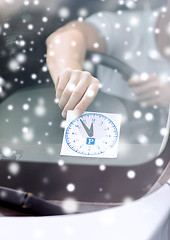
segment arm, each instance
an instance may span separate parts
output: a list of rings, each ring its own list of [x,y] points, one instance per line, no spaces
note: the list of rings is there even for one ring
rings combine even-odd
[[[165,76],[161,79],[155,75],[149,75],[144,74],[145,76],[140,75],[142,76],[135,77],[129,80],[128,84],[132,89],[141,105],[144,106],[154,106],[169,107],[170,101],[170,91],[169,76],[165,74]],[[169,20],[170,4],[170,0],[168,0],[168,7],[164,17],[160,16],[157,22],[157,28],[161,30],[161,34],[155,35],[155,41],[157,44],[159,51],[170,64],[170,57],[168,53],[167,52],[167,55],[165,50],[169,43],[169,38],[167,29]]]
[[[105,51],[105,44],[103,39],[98,31],[91,24],[84,22],[73,21],[58,30],[49,36],[46,42],[47,46],[47,64],[56,89],[56,98],[58,99],[59,107],[63,109],[62,116],[66,117],[67,110],[71,110],[75,109],[78,115],[82,114],[94,99],[99,89],[99,80],[95,78],[89,73],[82,70],[82,68],[86,53],[87,50],[93,50],[103,52]],[[99,48],[98,46],[97,50],[94,46],[94,43],[98,43]]]

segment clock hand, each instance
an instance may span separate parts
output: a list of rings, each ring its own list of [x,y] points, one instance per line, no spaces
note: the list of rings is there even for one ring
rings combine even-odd
[[[88,136],[91,137],[93,136],[93,123],[91,124],[90,129],[86,126],[84,122],[80,119],[80,121],[82,124]]]
[[[90,136],[92,137],[94,134],[93,127],[93,123],[91,123],[90,130]]]

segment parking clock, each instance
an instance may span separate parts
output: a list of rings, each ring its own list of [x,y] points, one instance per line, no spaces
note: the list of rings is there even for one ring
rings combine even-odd
[[[114,146],[118,140],[118,138],[119,130],[115,124],[110,118],[103,114],[99,113],[88,112],[90,113],[85,113],[82,115],[72,120],[67,127],[66,127],[64,136],[66,144],[69,148],[69,150],[70,150],[80,155],[85,156],[99,156],[105,153],[114,147]]]

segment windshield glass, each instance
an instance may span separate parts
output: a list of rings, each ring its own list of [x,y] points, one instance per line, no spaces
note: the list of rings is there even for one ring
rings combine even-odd
[[[0,50],[0,151],[0,159],[39,162],[76,164],[87,165],[127,166],[143,164],[150,161],[159,154],[166,144],[166,140],[169,133],[169,126],[168,128],[170,77],[169,65],[170,47],[166,39],[169,33],[167,17],[160,18],[168,12],[167,7],[162,5],[155,9],[150,2],[150,6],[144,4],[142,9],[138,4],[135,9],[126,5],[123,10],[121,5],[112,5],[112,10],[108,11],[110,7],[109,3],[105,5],[104,12],[98,12],[95,4],[90,7],[81,8],[76,4],[77,10],[76,14],[71,11],[75,4],[65,7],[64,1],[48,1],[48,5],[45,1],[20,1],[19,6],[4,2],[1,7]],[[117,141],[118,153],[116,157],[109,155],[101,158],[101,153],[95,155],[95,157],[71,154],[60,155],[63,140],[66,136],[64,132],[71,122],[67,122],[62,116],[62,110],[58,105],[56,98],[56,93],[52,78],[46,63],[47,51],[46,40],[50,34],[74,19],[83,20],[100,32],[105,42],[106,49],[104,53],[123,62],[130,71],[134,70],[134,74],[130,76],[124,72],[125,66],[120,67],[120,70],[102,62],[103,55],[93,55],[92,60],[84,58],[83,69],[87,71],[100,80],[100,89],[94,100],[85,111],[92,113],[97,113],[103,116],[107,114],[121,114],[120,130],[117,134]],[[86,140],[86,144],[92,146],[96,138],[94,133],[93,140]],[[90,122],[83,122],[87,125],[83,129],[90,130]],[[93,51],[98,51],[98,43],[94,43]],[[10,10],[4,14],[3,10],[8,8]],[[94,131],[98,131],[98,127],[94,127]],[[101,6],[97,4],[99,11]]]

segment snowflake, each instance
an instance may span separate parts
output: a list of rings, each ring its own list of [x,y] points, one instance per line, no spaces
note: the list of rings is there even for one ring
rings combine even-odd
[[[26,60],[26,56],[24,55],[26,54],[20,53],[16,55],[16,59],[18,63],[24,63]]]
[[[22,47],[25,46],[26,42],[24,40],[20,40],[22,41],[19,41],[19,45]]]
[[[70,16],[70,12],[69,8],[65,7],[61,8],[60,8],[59,12],[59,16],[62,18],[68,18]]]
[[[154,30],[155,34],[159,34],[160,33],[160,29],[158,28],[157,28]]]
[[[58,161],[58,165],[61,166],[65,165],[64,164],[64,160],[60,159]]]
[[[159,59],[159,54],[157,50],[153,49],[149,50],[148,54],[150,58],[155,59],[155,60]]]
[[[133,200],[133,198],[129,196],[128,196],[124,198],[123,201],[124,204],[128,204],[132,202]]]
[[[45,176],[42,180],[42,181],[44,184],[48,184],[49,183],[49,179],[46,177]]]
[[[27,6],[31,3],[27,0],[25,0],[24,3],[25,6]]]
[[[38,0],[34,0],[34,5],[38,5],[39,3],[39,1]]]
[[[42,19],[43,22],[47,22],[48,20],[48,18],[44,16]]]
[[[86,92],[88,97],[90,98],[94,97],[95,93],[94,90],[90,89],[88,89],[87,92]]]
[[[100,171],[105,171],[106,167],[105,165],[100,165],[99,167]]]
[[[31,78],[35,80],[37,77],[37,76],[34,72],[31,76]]]
[[[73,183],[69,183],[66,187],[67,191],[69,192],[73,192],[75,189],[75,185]]]
[[[120,28],[120,23],[115,23],[114,26],[117,30],[118,29]]]
[[[53,148],[51,147],[47,147],[47,149],[46,150],[49,155],[54,155],[55,152]]]
[[[125,52],[124,56],[124,60],[131,60],[133,57],[132,53],[128,51],[126,52]]]
[[[84,8],[80,8],[82,9],[79,9],[78,14],[80,17],[87,17],[88,13],[88,9]]]
[[[125,1],[124,3],[124,0],[119,0],[119,4],[122,5],[124,5]]]
[[[146,113],[145,118],[147,121],[151,121],[155,118],[154,117],[152,113]]]
[[[139,18],[135,16],[133,16],[131,17],[129,22],[131,26],[135,27],[139,25]]]
[[[83,18],[81,17],[79,17],[78,20],[79,22],[83,22]]]
[[[122,15],[122,11],[120,10],[118,10],[117,13],[118,15]]]
[[[159,158],[155,160],[155,162],[156,166],[161,167],[162,167],[164,163],[163,159]]]
[[[20,67],[18,62],[14,59],[11,59],[8,63],[8,67],[10,71],[14,72],[18,71],[19,67]]]
[[[10,27],[9,23],[4,23],[4,25],[3,25],[5,29],[8,29]]]
[[[134,9],[136,6],[135,2],[131,0],[129,0],[126,2],[126,6],[130,9]]]
[[[28,109],[29,111],[29,105],[28,104],[24,104],[23,106],[23,110],[27,111]]]
[[[74,47],[78,44],[77,43],[76,41],[72,41],[71,44],[72,47]]]
[[[42,67],[42,71],[45,72],[49,71],[48,70],[47,66],[46,65]]]
[[[29,24],[28,27],[29,30],[33,30],[34,26],[31,24]]]
[[[4,147],[3,146],[2,151],[3,156],[8,158],[12,156],[13,154],[12,150],[10,150],[12,149],[8,147]]]
[[[41,117],[45,115],[46,113],[46,108],[42,105],[38,105],[37,107],[36,105],[34,112],[36,116]]]
[[[25,127],[22,129],[23,133],[23,139],[26,141],[32,141],[34,137],[34,133],[33,129],[29,129],[26,127]]]
[[[141,134],[141,135],[138,136],[137,139],[139,143],[143,144],[147,144],[149,140],[148,140],[147,136]]]
[[[26,127],[23,127],[22,130],[23,133],[26,133],[30,130]]]
[[[11,4],[15,1],[13,0],[5,0],[6,3]]]
[[[144,81],[147,81],[149,78],[149,74],[144,72],[140,74],[140,79]]]
[[[69,214],[70,213],[74,213],[78,211],[78,204],[74,198],[66,198],[62,203],[62,208],[64,212]]]
[[[87,60],[85,62],[84,60],[83,69],[90,72],[92,72],[94,68],[94,67],[91,61]]]
[[[166,8],[165,6],[161,8],[161,10],[163,13],[167,12],[167,6]]]
[[[169,132],[170,131],[166,128],[161,128],[160,131],[160,135],[163,136],[168,136]]]
[[[20,169],[20,165],[17,163],[10,163],[8,166],[8,170],[10,174],[15,175],[17,175],[19,173]]]
[[[136,54],[137,56],[141,56],[142,52],[141,54],[141,51],[137,51]]]
[[[133,114],[134,118],[139,119],[142,117],[142,112],[138,110],[136,110]]]
[[[135,171],[131,170],[130,169],[127,173],[127,177],[130,179],[131,179],[135,178],[136,174]]]
[[[8,105],[7,109],[10,111],[12,111],[14,109],[13,105]]]

